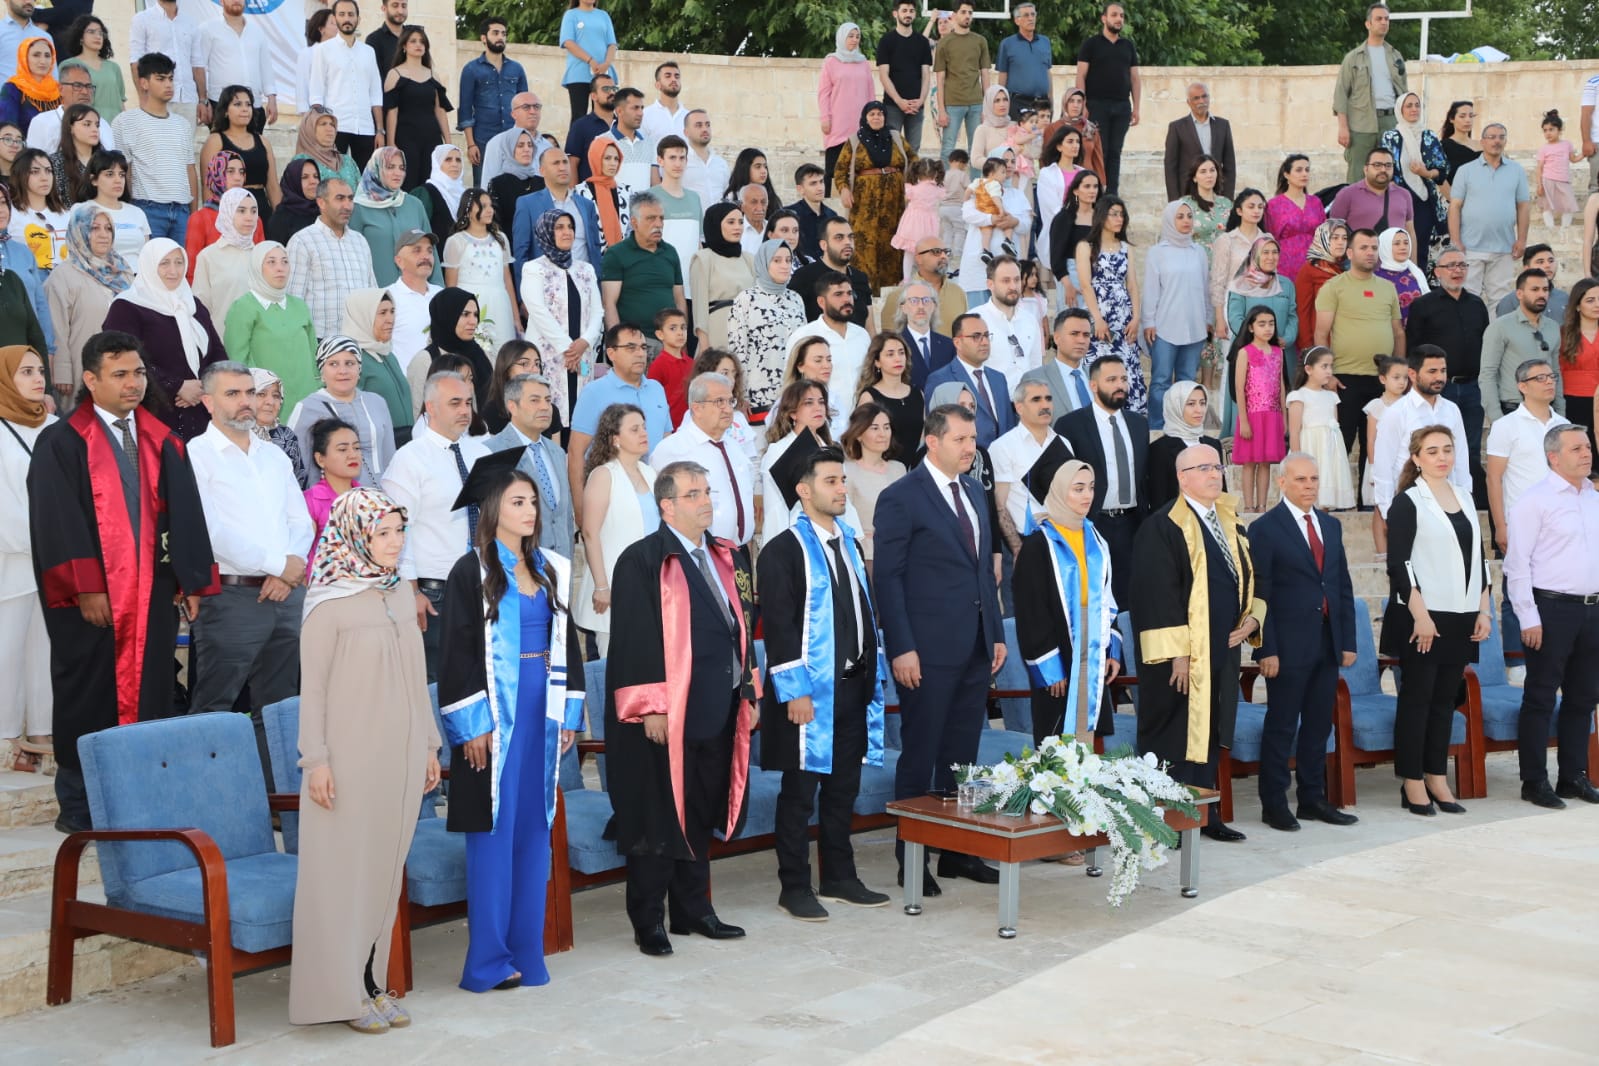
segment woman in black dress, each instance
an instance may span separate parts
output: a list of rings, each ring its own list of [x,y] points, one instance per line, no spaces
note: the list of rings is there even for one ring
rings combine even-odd
[[[387,142],[404,152],[407,167],[402,189],[409,192],[426,181],[431,170],[427,163],[435,147],[451,140],[448,113],[453,110],[444,87],[434,76],[428,38],[421,26],[404,27],[397,46],[394,65],[385,75],[383,102]]]
[[[1094,209],[1103,186],[1101,179],[1094,171],[1085,169],[1075,175],[1064,199],[1063,207],[1053,218],[1049,238],[1050,269],[1059,284],[1062,307],[1083,307],[1075,261],[1075,253],[1078,243],[1087,240],[1093,224]]]
[[[1150,444],[1148,462],[1149,506],[1153,510],[1176,498],[1180,491],[1176,474],[1177,456],[1193,444],[1204,444],[1215,448],[1219,456],[1224,454],[1220,441],[1202,433],[1209,404],[1207,389],[1193,381],[1177,381],[1163,399],[1165,425],[1162,436]]]
[[[1437,181],[1440,195],[1446,198],[1455,173],[1462,166],[1481,156],[1481,143],[1473,137],[1475,114],[1472,100],[1454,101],[1450,106],[1440,132],[1439,137],[1448,166]]]
[[[517,202],[521,197],[545,188],[546,183],[538,171],[538,145],[533,134],[524,130],[519,132],[511,154],[511,162],[504,171],[489,182],[488,191],[494,206],[495,218],[501,221],[502,228],[509,228],[514,221]]]
[[[245,163],[245,185],[256,197],[261,225],[268,226],[274,208],[278,206],[282,194],[272,179],[277,173],[275,157],[270,146],[255,125],[255,105],[252,90],[240,85],[229,85],[222,89],[212,115],[211,132],[201,149],[200,168],[202,174],[218,152],[229,151],[239,156]]]
[[[876,402],[889,414],[893,439],[897,446],[896,455],[911,456],[921,443],[924,418],[924,399],[922,391],[913,385],[906,346],[900,333],[880,332],[872,339],[855,391],[858,404]]]
[[[1387,514],[1389,602],[1382,624],[1381,653],[1401,659],[1401,666],[1394,733],[1395,773],[1401,780],[1401,807],[1414,814],[1433,817],[1439,808],[1449,813],[1465,813],[1448,787],[1447,764],[1456,698],[1466,666],[1477,659],[1476,643],[1489,637],[1491,622],[1491,592],[1477,516],[1469,497],[1462,499],[1448,477],[1454,465],[1454,437],[1447,427],[1433,424],[1411,433],[1409,455]]]

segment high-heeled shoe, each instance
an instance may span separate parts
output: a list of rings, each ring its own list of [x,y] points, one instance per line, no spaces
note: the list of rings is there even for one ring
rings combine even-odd
[[[1447,801],[1440,799],[1427,788],[1426,790],[1429,798],[1442,812],[1453,814],[1467,814],[1467,809],[1459,803],[1454,801]]]
[[[1431,817],[1436,816],[1437,810],[1432,801],[1429,792],[1429,801],[1424,804],[1414,804],[1409,801],[1402,784],[1400,791],[1402,808],[1410,813],[1421,816]]]

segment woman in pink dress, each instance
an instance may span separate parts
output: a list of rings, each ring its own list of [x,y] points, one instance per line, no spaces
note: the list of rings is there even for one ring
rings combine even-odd
[[[818,91],[818,101],[825,152],[824,170],[827,196],[833,195],[833,174],[837,158],[844,144],[860,125],[863,108],[876,97],[873,65],[860,49],[862,35],[857,23],[844,22],[835,36],[836,49],[823,60]]]
[[[354,426],[333,417],[317,421],[311,428],[311,462],[321,476],[313,486],[303,494],[316,531],[307,560],[307,570],[314,564],[317,548],[335,500],[359,484],[357,477],[361,470],[362,458],[359,436]]]
[[[1308,192],[1310,177],[1310,164],[1307,156],[1296,153],[1288,156],[1279,169],[1275,195],[1268,203],[1262,227],[1277,240],[1280,248],[1279,273],[1286,278],[1295,279],[1307,260],[1309,246],[1317,228],[1326,218],[1324,206],[1318,197]]]

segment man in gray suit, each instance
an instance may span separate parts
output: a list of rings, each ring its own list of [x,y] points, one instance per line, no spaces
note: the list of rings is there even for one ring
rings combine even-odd
[[[1092,403],[1092,391],[1089,381],[1090,368],[1084,364],[1092,339],[1092,319],[1088,312],[1080,308],[1067,308],[1056,315],[1053,325],[1054,347],[1045,349],[1043,365],[1024,375],[1024,379],[1042,380],[1050,386],[1056,416],[1059,417]]]
[[[566,453],[558,444],[544,436],[551,424],[553,413],[551,385],[543,376],[522,373],[512,378],[504,387],[504,401],[511,422],[499,433],[484,442],[491,452],[520,448],[525,449],[517,468],[528,474],[538,487],[542,521],[540,546],[570,559],[573,551],[574,527],[572,500],[562,480],[568,464]]]

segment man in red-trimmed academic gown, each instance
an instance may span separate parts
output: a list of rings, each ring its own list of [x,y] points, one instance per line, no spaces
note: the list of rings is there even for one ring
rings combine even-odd
[[[214,594],[219,587],[201,502],[182,441],[143,406],[147,379],[141,345],[132,335],[111,331],[92,336],[83,353],[85,393],[72,416],[47,428],[37,439],[28,477],[32,553],[50,643],[57,773],[55,785],[61,812],[56,828],[70,832],[91,827],[77,742],[79,737],[118,725],[170,716],[174,709],[172,664],[180,599],[193,614],[200,596]]]
[[[627,909],[641,952],[657,956],[673,953],[663,920],[669,913],[671,933],[697,933],[715,939],[743,937],[744,930],[720,921],[710,902],[708,851],[714,829],[734,838],[744,813],[748,777],[750,738],[759,696],[750,628],[750,574],[729,543],[708,534],[714,510],[704,468],[692,462],[675,462],[658,472],[656,496],[662,522],[656,532],[629,546],[618,559],[612,578],[612,633],[606,671],[606,752],[614,817],[606,835],[627,859]]]

